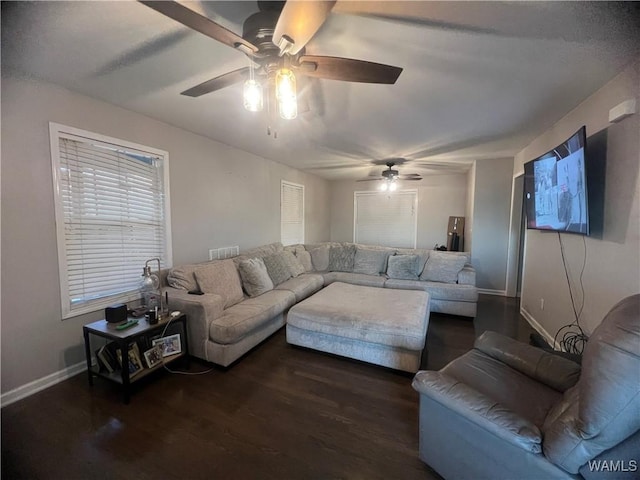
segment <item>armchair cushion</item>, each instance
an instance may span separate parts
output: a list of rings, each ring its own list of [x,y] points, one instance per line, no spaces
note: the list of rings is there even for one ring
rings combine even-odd
[[[441,372],[429,371],[421,371],[416,374],[412,384],[413,388],[422,394],[428,396],[508,442],[518,446],[529,452],[540,453],[542,437],[539,428],[533,423],[474,389]]]
[[[495,332],[486,331],[475,341],[475,348],[534,379],[562,392],[575,385],[579,378],[581,369],[577,363],[545,351],[536,347],[520,342]]]
[[[545,437],[544,452],[549,459],[571,473],[577,473],[582,465],[609,449],[613,448],[640,430],[640,294],[626,298],[613,307],[593,333],[586,345],[582,363],[582,375],[577,387],[577,392],[567,392],[564,399],[567,404],[560,412],[554,411],[554,418],[545,423]]]

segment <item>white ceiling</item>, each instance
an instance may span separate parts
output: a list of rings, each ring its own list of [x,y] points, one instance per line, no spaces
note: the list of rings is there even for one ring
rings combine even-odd
[[[137,2],[2,2],[2,73],[35,77],[158,119],[258,155],[331,179],[358,179],[383,170],[378,166],[390,157],[407,157],[400,173],[440,174],[466,170],[473,160],[511,157],[617,73],[640,52],[639,4],[602,2],[338,2],[324,25],[307,46],[307,53],[352,58],[399,66],[404,69],[395,86],[303,79],[299,118],[274,125],[279,137],[268,136],[266,115],[244,111],[240,84],[197,98],[183,97],[180,92],[205,80],[248,65],[248,59],[239,52],[191,30]],[[182,2],[241,35],[243,20],[258,9],[255,1],[237,2]]]

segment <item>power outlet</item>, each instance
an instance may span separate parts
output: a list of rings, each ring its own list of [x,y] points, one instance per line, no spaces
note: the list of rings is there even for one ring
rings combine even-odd
[[[540,310],[544,310],[544,298],[541,298],[540,301]]]

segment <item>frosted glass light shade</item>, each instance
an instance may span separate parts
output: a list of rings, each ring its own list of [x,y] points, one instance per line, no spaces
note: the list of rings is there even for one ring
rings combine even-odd
[[[275,82],[276,88],[276,98],[278,102],[278,107],[281,118],[286,119],[293,119],[297,117],[297,104],[296,79],[293,71],[287,68],[281,68],[276,74]]]
[[[257,112],[263,110],[263,96],[262,87],[259,83],[254,80],[250,79],[245,81],[243,90],[244,108],[249,111],[253,112]]]

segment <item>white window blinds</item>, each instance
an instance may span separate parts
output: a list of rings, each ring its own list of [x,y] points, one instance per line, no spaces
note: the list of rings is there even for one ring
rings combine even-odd
[[[163,267],[169,264],[170,254],[167,199],[165,189],[166,152],[134,148],[120,141],[85,132],[66,133],[52,123],[52,149],[56,182],[56,208],[63,318],[98,309],[115,301],[126,301],[138,297],[137,291],[145,261],[156,257],[160,258]]]
[[[301,243],[304,243],[304,186],[284,181],[281,181],[281,242],[284,246]]]
[[[383,192],[354,192],[354,242],[358,243],[403,248],[415,248],[417,236],[417,191]]]

